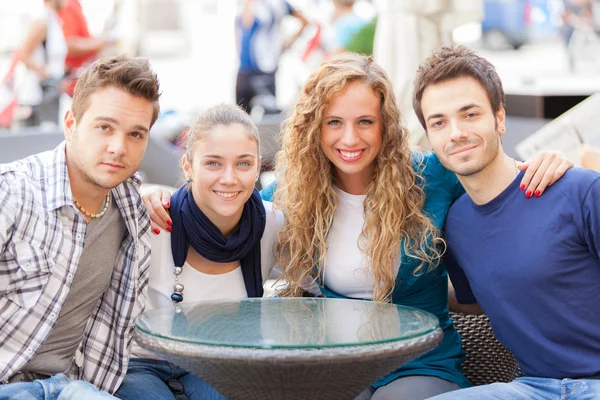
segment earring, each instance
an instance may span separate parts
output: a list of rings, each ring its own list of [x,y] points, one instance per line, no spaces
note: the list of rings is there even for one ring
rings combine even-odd
[[[189,178],[186,178],[186,183],[190,183],[191,182],[191,178],[187,177]]]

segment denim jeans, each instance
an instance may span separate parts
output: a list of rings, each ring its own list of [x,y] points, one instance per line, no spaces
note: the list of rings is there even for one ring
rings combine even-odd
[[[47,379],[30,382],[24,382],[5,384],[0,384],[0,400],[78,400],[82,399],[91,400],[97,400],[116,399],[114,397],[105,392],[100,391],[91,384],[83,381],[73,381],[63,374],[58,374]]]
[[[183,396],[177,397],[170,387],[179,386],[187,397],[191,400],[227,400],[222,395],[211,386],[200,378],[167,361],[150,359],[132,358],[129,362],[127,374],[123,382],[114,396],[124,400],[160,400],[164,399],[171,400],[183,398]]]
[[[433,376],[414,375],[408,376],[400,377],[387,384],[376,389],[372,387],[364,391],[357,397],[353,400],[419,400],[428,399],[434,395],[460,389],[460,386],[452,382]]]
[[[558,379],[525,377],[521,377],[509,383],[497,383],[458,390],[433,397],[429,400],[503,400],[507,399],[514,400],[593,400],[600,399],[600,379]]]

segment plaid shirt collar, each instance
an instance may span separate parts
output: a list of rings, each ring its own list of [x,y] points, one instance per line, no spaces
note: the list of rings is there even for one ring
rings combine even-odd
[[[53,161],[47,165],[46,185],[45,186],[48,195],[46,201],[49,210],[53,211],[63,206],[69,205],[73,204],[73,198],[71,190],[69,177],[66,160],[66,142],[63,142],[56,147],[52,154]]]

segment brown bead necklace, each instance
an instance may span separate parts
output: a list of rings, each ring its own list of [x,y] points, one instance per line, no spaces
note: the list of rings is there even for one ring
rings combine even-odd
[[[102,211],[98,213],[91,213],[89,212],[83,207],[81,205],[76,199],[73,199],[74,203],[81,212],[86,215],[92,218],[99,218],[103,216],[107,211],[109,207],[110,203],[110,191],[109,191],[106,196],[105,203],[104,207]]]

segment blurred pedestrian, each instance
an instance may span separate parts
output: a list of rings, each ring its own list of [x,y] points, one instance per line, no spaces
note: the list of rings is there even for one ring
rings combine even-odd
[[[65,68],[69,78],[66,88],[66,93],[72,96],[77,77],[82,69],[97,58],[100,52],[108,46],[114,43],[114,40],[103,37],[94,37],[90,34],[85,16],[79,0],[64,0],[63,7],[57,12],[62,22],[62,27],[67,46],[68,51],[65,63]]]
[[[236,103],[249,113],[252,99],[259,96],[274,109],[276,91],[275,74],[277,69],[281,53],[287,49],[301,34],[308,22],[304,15],[284,0],[243,0],[240,14],[236,18],[235,24],[236,32],[236,45],[239,56],[239,67],[236,85]],[[290,39],[286,44],[282,41],[281,22],[286,15],[290,15],[298,19],[301,24],[300,28]]]
[[[597,36],[600,35],[600,2],[597,0],[563,0],[564,11],[562,15],[563,23],[561,31],[567,50],[568,61],[570,71],[575,71],[577,62],[590,51],[590,44],[598,43]]]
[[[361,54],[372,55],[375,20],[369,21],[363,18],[354,11],[355,0],[332,0],[333,10],[332,14],[322,23],[317,24],[317,28],[313,36],[308,42],[307,46],[301,58],[306,67],[305,69],[306,75],[304,82],[310,75],[327,57],[344,52],[355,52]]]
[[[19,62],[19,52],[15,52],[11,59],[8,70],[0,82],[0,128],[11,128],[17,106],[17,100],[15,88],[15,74],[16,68]]]
[[[27,126],[35,126],[47,123],[58,125],[59,117],[59,100],[61,92],[61,85],[65,72],[65,58],[67,54],[67,45],[64,37],[58,12],[63,5],[63,0],[45,0],[42,9],[34,16],[25,39],[19,50],[20,61],[26,68],[18,79],[18,104],[31,107],[31,114],[22,123]]]
[[[332,30],[329,37],[326,37],[325,46],[329,54],[334,54],[347,51],[347,46],[356,33],[368,22],[354,12],[354,8],[355,0],[332,0],[334,7],[334,12],[331,24]]]

